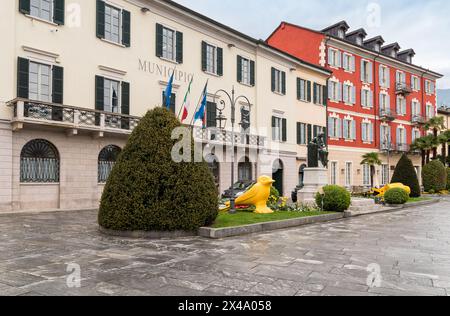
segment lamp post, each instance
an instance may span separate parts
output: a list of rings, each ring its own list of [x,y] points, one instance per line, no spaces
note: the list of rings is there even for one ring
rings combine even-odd
[[[231,144],[232,148],[231,161],[231,192],[230,207],[229,214],[236,214],[236,209],[234,191],[234,178],[235,144],[235,133],[234,129],[236,121],[236,105],[238,101],[242,99],[248,104],[248,110],[245,114],[242,106],[241,111],[241,116],[243,120],[240,125],[249,127],[250,123],[249,116],[250,118],[250,106],[251,104],[248,98],[242,95],[236,97],[235,92],[234,86],[233,85],[231,95],[226,91],[222,89],[218,89],[214,95],[214,103],[217,104],[216,100],[219,96],[221,94],[225,95],[228,99],[230,103],[231,107],[231,123],[232,127],[231,134]],[[219,124],[219,129],[224,130],[226,126],[221,124],[226,123],[226,118],[223,114],[226,104],[225,100],[219,100],[222,107],[218,108],[219,114],[216,119]]]

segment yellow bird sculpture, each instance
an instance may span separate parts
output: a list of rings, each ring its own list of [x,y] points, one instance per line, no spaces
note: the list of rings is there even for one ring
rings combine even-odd
[[[274,212],[267,206],[267,202],[270,196],[270,190],[272,185],[275,181],[271,178],[267,176],[262,176],[257,180],[259,181],[235,200],[236,205],[243,205],[247,206],[252,205],[256,207],[255,214],[270,214]],[[230,203],[227,203],[228,208]]]

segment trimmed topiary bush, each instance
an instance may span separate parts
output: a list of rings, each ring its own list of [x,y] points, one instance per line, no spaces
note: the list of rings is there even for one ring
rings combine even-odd
[[[399,161],[396,167],[392,178],[391,183],[400,183],[411,188],[411,197],[421,197],[421,190],[419,182],[416,171],[411,160],[406,156],[408,155],[403,155]]]
[[[350,207],[351,201],[351,196],[349,192],[345,188],[335,185],[330,185],[323,188],[324,195],[317,193],[315,198],[317,206],[321,208],[323,202],[323,210],[327,212],[342,212],[346,211]]]
[[[179,140],[172,140],[171,136],[173,129],[180,126],[180,122],[176,119],[175,115],[164,108],[156,108],[145,115],[133,132],[112,171],[103,192],[98,218],[99,223],[103,228],[120,231],[194,231],[200,227],[212,224],[218,214],[218,193],[211,173],[206,163],[183,162],[177,163],[172,160],[171,152],[174,145]]]
[[[406,203],[409,199],[409,197],[410,197],[406,191],[400,188],[394,188],[389,190],[385,193],[384,198],[385,203],[392,205],[402,205]]]
[[[446,189],[447,183],[447,171],[444,165],[441,161],[435,160],[428,164],[423,167],[422,173],[423,185],[426,192],[434,191],[435,192],[440,192]]]

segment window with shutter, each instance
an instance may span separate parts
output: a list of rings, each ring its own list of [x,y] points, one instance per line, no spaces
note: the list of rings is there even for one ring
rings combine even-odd
[[[217,115],[217,104],[212,102],[207,102],[207,117],[206,124],[207,122],[207,127],[216,127],[217,125],[217,119],[216,121]]]
[[[183,33],[181,32],[177,32],[175,33],[176,49],[176,57],[175,59],[177,63],[182,64],[183,62]]]
[[[125,115],[130,115],[130,84],[127,82],[122,82],[121,85],[121,113]],[[125,130],[129,130],[130,128],[130,119],[128,118],[122,117],[121,120],[121,128]]]
[[[18,60],[17,73],[17,97],[22,98],[28,99],[29,97],[29,73],[30,63],[28,59],[20,58],[19,56]]]

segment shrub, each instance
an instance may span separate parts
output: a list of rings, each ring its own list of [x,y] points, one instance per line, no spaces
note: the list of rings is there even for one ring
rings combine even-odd
[[[446,189],[447,183],[447,172],[445,166],[439,160],[434,160],[428,164],[423,167],[422,173],[423,185],[426,192],[430,192],[432,190],[435,192],[439,192]]]
[[[403,155],[399,161],[396,167],[392,178],[391,183],[401,183],[406,186],[409,186],[411,190],[411,197],[421,197],[421,191],[419,182],[416,171],[411,160],[406,156],[408,155]]]
[[[409,200],[409,196],[407,192],[404,190],[400,188],[394,188],[389,190],[385,193],[384,198],[385,203],[392,205],[400,205],[404,204]]]
[[[278,190],[273,186],[272,185],[270,192],[269,201],[268,199],[268,204],[271,208],[276,207],[276,204],[277,206],[280,199],[280,194]]]
[[[202,226],[212,224],[218,213],[218,193],[211,173],[206,163],[173,162],[171,154],[173,145],[179,140],[171,140],[172,129],[181,126],[175,115],[163,108],[156,108],[145,115],[133,132],[128,141],[109,177],[102,196],[98,219],[100,225],[104,228],[121,231],[171,231],[178,230],[193,231]]]
[[[447,181],[446,190],[450,190],[450,168],[447,168]]]
[[[323,204],[323,210],[327,212],[342,212],[346,211],[350,207],[351,201],[351,196],[349,192],[344,188],[339,186],[334,185],[324,186],[323,190],[324,194],[317,193],[315,198],[317,206],[321,208]]]

